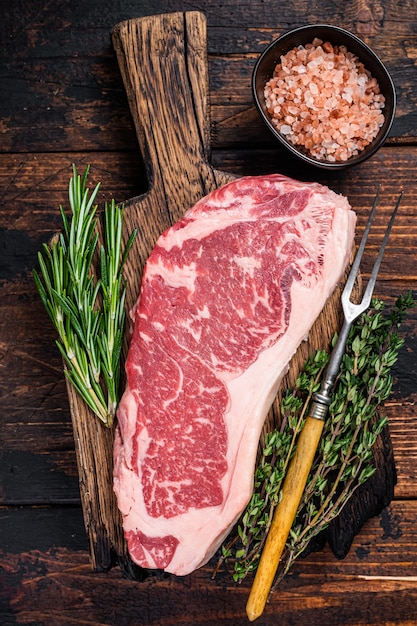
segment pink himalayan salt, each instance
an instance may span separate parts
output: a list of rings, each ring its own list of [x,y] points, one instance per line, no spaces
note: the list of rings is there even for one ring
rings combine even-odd
[[[276,128],[292,144],[303,149],[316,159],[331,162],[347,161],[351,157],[356,155],[372,142],[384,122],[383,109],[385,105],[385,98],[380,92],[379,85],[356,56],[346,50],[345,46],[334,46],[328,42],[324,43],[319,39],[315,39],[312,44],[296,47],[281,57],[281,61],[276,67],[273,76],[266,84],[264,93],[267,109]]]

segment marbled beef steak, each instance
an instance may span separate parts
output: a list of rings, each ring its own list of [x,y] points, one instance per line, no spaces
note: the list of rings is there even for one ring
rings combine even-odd
[[[278,175],[240,178],[209,194],[186,213],[184,218],[161,235],[145,266],[140,296],[132,312],[134,327],[126,367],[128,383],[119,407],[114,454],[114,485],[132,560],[145,568],[159,568],[182,576],[205,564],[221,544],[250,498],[259,436],[267,414],[290,359],[310,329],[346,268],[352,248],[356,218],[346,198],[316,183],[303,183]]]

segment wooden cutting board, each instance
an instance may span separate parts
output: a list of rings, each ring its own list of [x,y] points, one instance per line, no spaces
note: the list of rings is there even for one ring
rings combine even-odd
[[[138,296],[143,266],[160,233],[180,218],[198,199],[235,178],[232,174],[217,170],[210,165],[210,127],[208,79],[206,52],[206,23],[204,15],[198,11],[153,16],[122,22],[113,29],[112,38],[135,126],[140,149],[146,165],[149,184],[149,192],[127,202],[125,216],[125,240],[135,227],[139,232],[125,267],[128,281],[127,306],[131,307]],[[141,572],[130,561],[123,537],[121,520],[112,488],[112,470],[113,430],[103,427],[69,385],[68,389],[79,472],[81,497],[85,524],[89,540],[92,564],[94,571],[104,571],[118,563],[130,577],[141,578]],[[291,385],[299,369],[312,349],[327,347],[340,322],[340,291],[336,290],[310,333],[309,341],[303,343],[293,360],[283,386]],[[266,429],[277,422],[278,398],[266,422]],[[361,518],[374,514],[369,506]],[[384,454],[381,465],[386,463]]]

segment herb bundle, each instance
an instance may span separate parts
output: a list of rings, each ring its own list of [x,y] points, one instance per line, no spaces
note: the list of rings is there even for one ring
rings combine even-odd
[[[373,446],[388,421],[379,414],[380,405],[390,396],[393,380],[390,370],[397,360],[403,341],[398,334],[398,330],[408,309],[416,305],[410,293],[398,298],[390,314],[386,314],[384,302],[374,299],[370,309],[354,323],[350,333],[318,451],[282,557],[276,582],[282,579],[296,559],[305,551],[311,539],[325,529],[339,513],[354,493],[376,470],[373,460]],[[274,510],[280,499],[280,488],[305,419],[313,393],[320,389],[320,379],[330,357],[325,351],[319,351],[307,360],[292,390],[288,391],[281,401],[281,427],[267,434],[255,473],[253,495],[237,527],[237,532],[222,548],[222,555],[216,567],[216,573],[224,561],[233,562],[233,579],[240,583],[249,572],[256,570],[266,537],[272,521]]]
[[[100,184],[90,193],[86,185],[89,169],[88,165],[81,179],[73,165],[73,175],[69,184],[69,201],[72,214],[69,220],[61,204],[60,212],[64,228],[38,254],[40,273],[33,271],[33,276],[42,301],[59,335],[57,344],[66,364],[65,373],[69,380],[94,413],[108,426],[112,425],[119,398],[120,361],[125,321],[125,286],[122,275],[123,267],[137,232],[132,233],[123,250],[122,243],[123,205],[117,206],[113,200],[104,207],[103,244],[99,244],[97,208],[95,202]]]

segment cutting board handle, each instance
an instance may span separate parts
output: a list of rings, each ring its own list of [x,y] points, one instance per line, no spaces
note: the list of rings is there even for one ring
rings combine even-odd
[[[210,127],[208,97],[208,69],[206,55],[206,18],[201,12],[192,11],[157,15],[125,21],[115,26],[112,32],[112,38],[148,176],[150,189],[166,207],[171,215],[170,222],[175,221],[183,215],[184,207],[188,208],[200,197],[217,186],[214,173],[208,162],[210,149]]]

